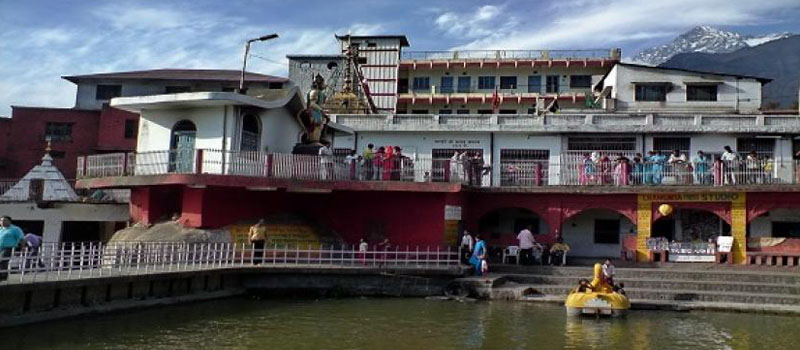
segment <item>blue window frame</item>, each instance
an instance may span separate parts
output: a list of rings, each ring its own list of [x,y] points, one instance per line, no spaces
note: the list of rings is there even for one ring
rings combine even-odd
[[[424,91],[422,90],[429,91],[430,89],[430,77],[414,77],[413,79],[412,90],[415,91]]]
[[[451,76],[443,76],[442,78],[441,76],[441,81],[440,92],[443,93],[452,93],[453,91],[453,77]]]
[[[495,77],[493,76],[481,76],[479,77],[478,78],[478,89],[494,89],[495,87]]]
[[[530,75],[532,76],[528,76],[528,87],[527,91],[530,93],[540,93],[541,91],[541,76],[537,75]]]
[[[458,78],[458,92],[460,92],[465,93],[470,92],[471,78],[470,76],[462,76]]]

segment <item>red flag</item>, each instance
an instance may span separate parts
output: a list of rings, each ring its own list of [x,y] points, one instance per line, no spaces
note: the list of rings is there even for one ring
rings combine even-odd
[[[498,114],[499,110],[500,99],[499,98],[499,91],[497,86],[495,86],[495,88],[492,99],[492,106],[493,114]]]

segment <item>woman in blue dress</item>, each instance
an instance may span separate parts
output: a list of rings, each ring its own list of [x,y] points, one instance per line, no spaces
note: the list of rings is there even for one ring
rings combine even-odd
[[[469,258],[469,263],[474,266],[475,270],[475,275],[479,276],[483,274],[481,269],[483,260],[486,258],[486,248],[485,241],[482,240],[480,234],[477,234],[475,237],[476,242],[473,249],[473,253],[470,259]]]

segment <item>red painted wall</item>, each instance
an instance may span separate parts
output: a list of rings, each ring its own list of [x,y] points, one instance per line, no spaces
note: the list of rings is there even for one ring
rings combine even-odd
[[[99,115],[99,132],[97,136],[97,142],[96,149],[102,151],[132,151],[136,149],[136,137],[129,138],[125,138],[125,128],[126,120],[135,120],[138,126],[139,116],[138,114],[117,109],[112,107],[104,106]]]
[[[140,222],[146,224],[152,224],[169,218],[175,213],[181,213],[183,201],[182,190],[182,186],[150,186],[148,187],[137,187],[131,188],[130,207],[131,219],[135,222]]]
[[[73,123],[71,140],[52,142],[52,148],[54,152],[54,164],[64,175],[68,179],[75,179],[77,155],[93,154],[97,141],[99,112],[95,111],[68,109],[21,107],[12,106],[11,136],[6,149],[6,156],[9,164],[0,174],[0,178],[18,178],[23,176],[34,166],[40,164],[47,144],[45,140],[45,130],[47,122]],[[58,152],[63,152],[63,156],[59,156]]]

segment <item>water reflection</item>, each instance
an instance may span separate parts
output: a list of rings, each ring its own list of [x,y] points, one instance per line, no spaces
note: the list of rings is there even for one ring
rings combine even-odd
[[[232,299],[206,303],[150,309],[126,314],[107,315],[0,330],[4,349],[223,349],[236,350],[269,348],[274,349],[390,349],[394,350],[533,349],[624,349],[645,350],[678,349],[793,349],[800,330],[800,318],[752,314],[648,312],[635,310],[625,318],[603,319],[568,318],[562,306],[506,302],[463,303],[414,299],[273,300]]]

